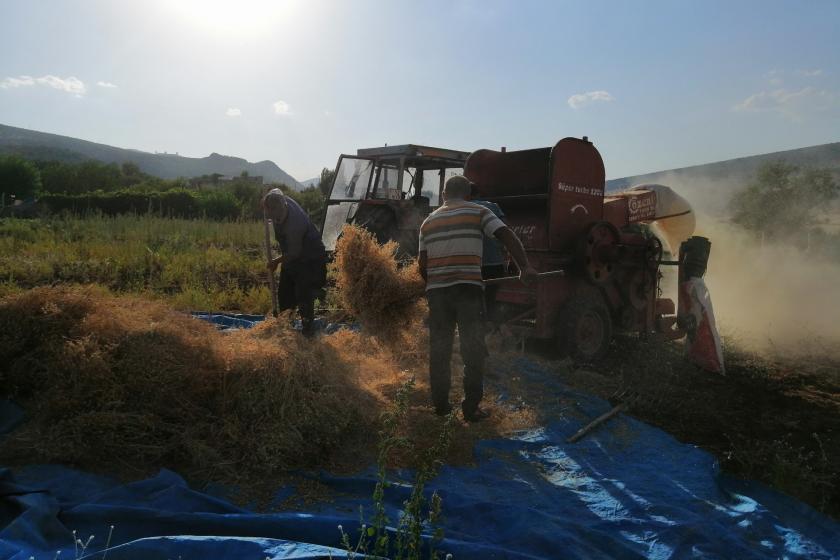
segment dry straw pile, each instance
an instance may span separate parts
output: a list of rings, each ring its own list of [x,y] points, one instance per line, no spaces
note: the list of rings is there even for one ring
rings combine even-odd
[[[426,311],[425,301],[422,297],[424,293],[424,283],[415,262],[409,266],[399,266],[394,256],[397,246],[395,241],[380,245],[369,231],[349,224],[344,229],[336,245],[336,255],[332,268],[340,305],[360,322],[368,332],[390,343],[396,343],[404,348],[420,349],[425,336],[425,329],[421,323]]]
[[[232,478],[324,463],[346,438],[375,432],[376,417],[384,402],[360,370],[391,381],[390,364],[377,360],[373,348],[365,358],[348,358],[345,347],[359,345],[350,332],[310,342],[273,321],[253,330],[224,335],[209,325],[173,311],[163,305],[138,298],[116,297],[95,288],[40,288],[0,301],[0,395],[10,396],[25,406],[29,421],[4,441],[2,455],[9,461],[58,461],[100,471],[156,469],[163,465],[205,479]]]

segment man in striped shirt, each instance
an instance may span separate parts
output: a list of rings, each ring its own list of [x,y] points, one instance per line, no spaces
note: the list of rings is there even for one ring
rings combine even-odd
[[[471,191],[471,183],[464,176],[455,176],[446,181],[443,194],[444,204],[424,221],[420,230],[419,253],[420,272],[425,280],[430,313],[429,318],[430,340],[430,382],[433,404],[438,415],[450,413],[449,394],[451,379],[450,364],[455,327],[458,327],[461,352],[464,364],[464,399],[461,409],[467,421],[480,421],[489,415],[478,407],[483,395],[484,362],[486,354],[483,319],[484,309],[483,283],[481,269],[484,237],[495,237],[507,248],[520,270],[520,277],[524,282],[536,277],[537,273],[530,265],[522,244],[513,232],[487,208],[467,201]]]

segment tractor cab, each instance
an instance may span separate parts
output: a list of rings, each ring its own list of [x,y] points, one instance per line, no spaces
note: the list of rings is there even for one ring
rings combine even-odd
[[[335,176],[331,187],[322,228],[322,239],[327,250],[332,252],[344,225],[350,223],[363,227],[374,233],[380,243],[392,240],[398,242],[398,252],[401,257],[417,256],[419,229],[425,217],[440,205],[442,187],[448,178],[462,173],[468,152],[408,144],[358,150],[356,155],[341,155],[337,163]]]

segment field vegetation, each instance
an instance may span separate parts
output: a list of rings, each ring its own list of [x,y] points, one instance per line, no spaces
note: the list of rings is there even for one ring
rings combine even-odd
[[[152,298],[165,300],[178,310],[225,310],[249,313],[264,313],[270,309],[271,298],[267,286],[263,240],[262,224],[254,221],[217,222],[206,220],[170,219],[152,216],[127,215],[112,217],[98,215],[84,218],[68,216],[37,219],[5,219],[0,222],[0,293],[10,294],[38,286],[61,284],[97,284],[117,293],[143,294]]]

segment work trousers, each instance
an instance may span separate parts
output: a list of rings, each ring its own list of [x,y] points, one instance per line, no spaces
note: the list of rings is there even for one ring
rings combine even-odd
[[[323,297],[323,289],[326,283],[326,259],[316,259],[318,260],[296,261],[282,264],[278,289],[278,305],[280,312],[297,307],[301,317],[303,335],[309,335],[313,334],[314,312],[314,301],[319,297]]]
[[[431,289],[427,293],[429,309],[430,355],[430,381],[432,401],[437,413],[443,413],[449,409],[449,394],[451,383],[451,358],[455,328],[458,328],[461,355],[464,363],[463,377],[464,397],[462,408],[465,415],[470,416],[476,411],[483,396],[483,386],[484,364],[486,353],[483,323],[484,296],[482,287],[470,284],[457,284],[449,287]]]

